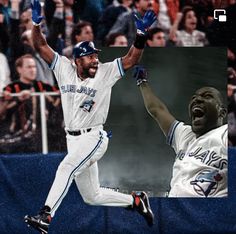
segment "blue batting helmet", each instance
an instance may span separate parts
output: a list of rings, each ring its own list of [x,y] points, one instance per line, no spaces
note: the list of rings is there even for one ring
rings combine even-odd
[[[75,45],[73,49],[73,54],[74,58],[80,58],[80,57],[89,55],[95,53],[99,53],[97,52],[102,51],[100,50],[95,48],[94,43],[90,41],[82,41],[84,42],[80,42]]]

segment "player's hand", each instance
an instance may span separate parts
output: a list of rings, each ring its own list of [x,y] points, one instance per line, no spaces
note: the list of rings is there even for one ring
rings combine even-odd
[[[136,79],[137,84],[138,86],[145,82],[147,82],[147,72],[145,68],[141,65],[137,65],[134,67],[133,74],[133,78]]]
[[[152,10],[148,10],[145,14],[143,18],[144,19],[139,18],[134,12],[134,16],[135,22],[137,29],[137,33],[143,35],[145,35],[150,26],[157,20],[156,14]]]
[[[43,18],[43,16],[41,16],[41,6],[39,0],[31,0],[32,17],[33,24],[35,25],[39,25],[41,22]]]

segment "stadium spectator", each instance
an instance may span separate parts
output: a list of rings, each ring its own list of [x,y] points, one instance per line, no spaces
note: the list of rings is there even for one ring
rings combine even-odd
[[[134,22],[133,13],[135,12],[137,15],[144,16],[147,10],[152,10],[153,8],[153,0],[134,0],[134,4],[135,8],[134,8],[133,12],[126,12],[121,14],[118,18],[106,37],[107,39],[111,34],[116,33],[120,33],[126,35],[126,36],[128,40],[128,45],[130,46],[134,40],[135,39],[136,27]],[[152,27],[157,23],[155,22]]]
[[[35,59],[37,68],[37,73],[36,80],[41,81],[42,81],[51,85],[54,85],[55,83],[53,74],[46,63],[45,63],[34,49],[32,42],[31,35],[31,30],[28,30],[24,32],[21,37],[21,42],[23,43],[23,47],[28,48]]]
[[[49,84],[54,85],[55,83],[53,74],[46,63],[40,57],[36,52],[33,46],[31,39],[31,29],[26,29],[30,27],[31,23],[26,23],[29,27],[23,27],[24,21],[30,21],[31,15],[31,11],[27,10],[22,13],[26,15],[20,15],[19,7],[20,1],[16,1],[15,5],[12,8],[11,16],[10,21],[11,21],[10,34],[10,49],[9,60],[11,71],[12,76],[12,80],[16,80],[18,78],[17,73],[15,69],[15,61],[21,56],[25,54],[29,53],[33,55],[35,59],[37,67],[37,79]],[[56,15],[54,15],[55,20],[51,26],[51,31],[49,35],[49,41],[52,48],[56,48],[57,34],[57,26],[58,28],[57,22]]]
[[[9,14],[10,8],[10,1],[6,0],[0,0],[0,43],[2,46],[2,52],[6,55],[8,51],[9,42],[9,38],[8,29],[10,25],[10,18]]]
[[[63,12],[64,20],[64,24],[65,34],[62,36],[65,41],[66,46],[70,45],[70,36],[72,31],[73,25],[79,22],[80,21],[87,21],[91,23],[94,33],[96,28],[98,19],[100,16],[103,10],[103,0],[95,0],[97,1],[91,0],[62,0],[46,0],[48,1],[43,1],[45,5],[44,4],[44,9],[46,20],[48,27],[50,27],[52,22],[53,15],[55,11],[55,9],[61,7],[61,8]]]
[[[157,0],[159,1],[154,1],[153,6],[154,10],[156,13],[158,17],[158,22],[157,26],[163,30],[166,34],[169,34],[169,31],[175,20],[177,16],[177,14],[179,10],[179,0]]]
[[[10,69],[8,63],[8,61],[6,57],[2,52],[1,54],[1,44],[0,46],[0,95],[2,92],[4,87],[10,83],[11,82],[10,75]]]
[[[156,27],[151,29],[148,32],[148,38],[146,43],[148,47],[165,47],[166,45],[166,37],[164,31],[161,29]]]
[[[94,34],[93,32],[91,23],[90,23],[86,21],[82,21],[80,22],[74,26],[71,37],[72,45],[74,45],[78,43],[79,42],[87,40],[93,41],[94,39]]]
[[[98,45],[105,45],[105,38],[109,31],[117,20],[118,16],[125,12],[131,12],[131,5],[133,1],[131,0],[118,0],[119,4],[118,6],[113,4],[109,5],[102,13],[100,19],[99,17],[98,23],[96,37],[96,41]]]
[[[20,29],[20,33],[21,35],[24,31],[29,30],[32,28],[31,13],[32,15],[31,9],[26,9],[25,12],[24,10],[20,16],[20,26],[19,24]]]
[[[37,70],[36,63],[33,56],[29,54],[27,54],[17,59],[16,64],[16,69],[19,74],[19,80],[13,82],[5,87],[3,92],[4,96],[4,100],[1,104],[1,119],[6,119],[11,120],[9,124],[9,132],[3,136],[0,140],[0,144],[6,146],[13,143],[21,142],[25,139],[30,139],[36,132],[38,124],[39,126],[38,106],[37,97],[33,96],[31,99],[31,92],[58,91],[55,87],[51,86],[40,81],[36,81],[36,74]],[[58,106],[60,102],[59,102],[58,98],[54,98],[47,96],[46,98],[48,106],[48,110],[52,110],[53,108]],[[17,97],[12,97],[11,94],[13,93],[17,93],[20,95]],[[23,146],[24,152],[27,147]],[[30,146],[28,150],[33,150]]]
[[[205,46],[208,44],[205,33],[200,31],[196,29],[197,23],[197,18],[196,16],[193,8],[189,6],[187,6],[182,9],[182,12],[177,14],[177,18],[170,31],[170,36],[169,34],[170,40],[171,40],[175,42],[176,46],[184,46],[182,47],[189,46],[195,46],[200,47]]]
[[[73,20],[73,9],[72,9],[74,2],[74,0],[65,0],[64,3],[64,9],[65,25],[65,44],[66,46],[70,45],[71,39],[71,35],[74,23]],[[60,0],[61,4],[63,4],[63,1]]]
[[[194,10],[197,18],[197,26],[198,30],[205,32],[211,23],[214,19],[213,15],[214,13],[214,9],[217,9],[217,7],[218,3],[215,8],[214,5],[215,4],[220,1],[218,0],[219,1],[207,0],[183,0],[185,1],[180,1],[182,4],[180,6],[181,11],[184,6],[189,6],[193,7]],[[218,8],[222,8],[224,6],[219,6]],[[221,0],[220,0],[222,3],[223,3]]]
[[[73,46],[82,41],[93,41],[94,39],[94,35],[91,23],[90,23],[86,21],[82,21],[74,25],[71,36],[71,45],[67,47],[63,50],[63,55],[67,56],[68,58],[72,58],[72,54]]]
[[[4,24],[9,25],[10,23],[10,13],[9,13],[11,8],[10,4],[11,5],[9,0],[0,0],[0,13],[3,17],[2,20]]]
[[[107,38],[106,45],[109,47],[127,47],[128,45],[128,41],[125,35],[123,34],[117,33],[113,33],[115,34],[109,34],[111,35]]]
[[[103,0],[95,0],[97,1],[91,0],[77,0],[77,6],[79,9],[79,19],[83,21],[87,21],[91,23],[93,28],[93,32],[97,32],[97,23],[102,13],[103,9]]]

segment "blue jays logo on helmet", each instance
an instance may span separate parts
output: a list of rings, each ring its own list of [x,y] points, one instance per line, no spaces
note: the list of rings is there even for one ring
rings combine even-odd
[[[204,196],[206,197],[213,194],[216,190],[218,186],[219,180],[220,182],[223,178],[222,176],[217,169],[213,170],[204,170],[199,173],[194,180],[189,183],[194,186],[193,187],[195,191],[198,195]]]
[[[95,53],[97,53],[102,50],[100,50],[96,48],[95,47],[93,42],[89,41],[82,41],[84,42],[80,42],[75,45],[73,49],[73,54],[74,58],[78,58],[89,55]]]

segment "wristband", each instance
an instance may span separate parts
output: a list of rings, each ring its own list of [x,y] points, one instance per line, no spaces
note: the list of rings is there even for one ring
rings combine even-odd
[[[146,36],[142,35],[136,34],[136,37],[133,45],[138,49],[144,49],[146,42],[147,39]]]
[[[143,83],[147,83],[148,82],[147,79],[138,79],[137,82],[137,86],[139,86]]]
[[[32,23],[34,26],[40,26],[41,25],[41,21],[40,23],[35,23],[33,20]]]

